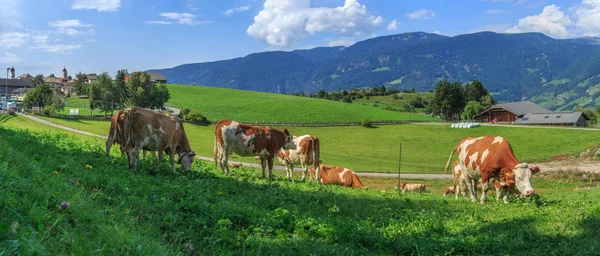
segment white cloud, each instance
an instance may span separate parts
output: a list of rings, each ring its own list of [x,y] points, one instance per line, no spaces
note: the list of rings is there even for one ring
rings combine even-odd
[[[12,53],[8,53],[8,52],[3,55],[5,56],[0,57],[0,63],[17,63],[21,61],[21,58],[17,55]]]
[[[22,46],[23,45],[27,42],[29,38],[29,34],[27,33],[15,32],[5,32],[0,34],[0,46],[4,49],[9,49]]]
[[[391,31],[399,29],[398,28],[398,24],[399,24],[394,18],[394,20],[390,22],[387,26],[387,29]]]
[[[74,9],[95,9],[100,12],[105,11],[109,11],[111,12],[116,11],[120,8],[121,2],[121,0],[74,0],[72,5],[71,8]]]
[[[436,15],[434,11],[426,9],[420,9],[422,10],[413,11],[415,12],[405,14],[405,16],[409,19],[430,19],[434,17]]]
[[[490,24],[492,25],[487,25],[470,30],[469,33],[474,33],[478,32],[489,31],[499,33],[503,33],[510,29],[512,25],[508,24]]]
[[[173,22],[165,21],[145,21],[145,23],[150,24],[165,25],[171,24]]]
[[[18,1],[10,0],[0,0],[0,5],[2,8],[1,10],[2,14],[0,17],[0,28],[7,28],[5,29],[14,28],[23,28],[22,24],[19,22],[20,14],[17,10],[19,10]]]
[[[229,16],[233,14],[235,12],[247,11],[250,10],[251,7],[247,5],[248,6],[242,6],[234,8],[228,9],[227,11],[223,12],[225,15]]]
[[[509,12],[505,10],[494,9],[490,9],[492,10],[488,10],[484,11],[485,14],[492,15],[503,14]]]
[[[339,37],[341,38],[331,39],[324,39],[328,42],[328,46],[332,47],[335,46],[349,46],[355,43],[356,42],[354,38],[352,37]]]
[[[575,7],[575,13],[578,18],[576,25],[577,29],[585,36],[600,36],[600,0],[583,0],[581,5]]]
[[[311,7],[310,0],[266,0],[264,4],[264,9],[259,12],[254,18],[254,23],[248,27],[246,33],[253,38],[264,41],[273,46],[281,47],[285,47],[297,44],[306,34],[313,35],[325,32],[332,32],[340,34],[343,37],[362,37],[369,36],[374,32],[378,30],[383,23],[383,18],[380,16],[374,16],[369,14],[365,5],[361,5],[357,0],[345,0],[344,6],[338,6],[334,8],[322,7]]]
[[[72,50],[76,49],[81,48],[82,44],[56,44],[52,45],[50,44],[45,43],[30,47],[32,49],[37,49],[48,52],[59,53],[71,53]]]
[[[570,18],[560,11],[560,7],[553,4],[545,7],[540,15],[528,16],[519,20],[518,25],[506,30],[506,32],[510,33],[533,32],[540,32],[552,37],[559,38],[566,38],[572,33],[566,28],[574,24],[573,23]]]
[[[209,20],[204,20],[200,21],[196,20],[195,21],[196,15],[189,13],[180,13],[168,12],[166,13],[160,13],[159,15],[168,19],[178,20],[177,21],[177,23],[181,24],[190,25],[197,25],[211,23],[213,22]]]
[[[82,34],[91,34],[93,33],[93,29],[89,29],[88,31],[78,30],[74,28],[85,28],[92,27],[92,25],[88,24],[84,24],[82,23],[78,20],[57,20],[59,21],[48,22],[49,25],[56,28],[56,32],[63,34],[73,35]]]
[[[188,4],[186,7],[191,11],[195,11],[199,9],[199,8],[196,7],[191,4]]]

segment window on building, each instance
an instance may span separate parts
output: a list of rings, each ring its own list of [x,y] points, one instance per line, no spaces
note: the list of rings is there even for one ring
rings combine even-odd
[[[522,118],[523,121],[525,121],[529,120],[529,118]]]
[[[561,118],[560,114],[559,116],[556,116],[556,118]]]
[[[549,116],[545,116],[544,118],[549,118]]]

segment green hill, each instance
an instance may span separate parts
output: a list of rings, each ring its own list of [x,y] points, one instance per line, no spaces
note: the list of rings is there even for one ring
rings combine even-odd
[[[171,94],[170,104],[175,107],[181,108],[185,107],[199,111],[211,120],[231,119],[248,122],[276,122],[319,123],[344,122],[358,122],[364,118],[368,118],[373,121],[380,120],[423,120],[437,121],[440,119],[422,114],[394,112],[362,105],[363,104],[350,104],[341,102],[288,95],[209,87],[205,86],[190,86],[169,84],[168,87]]]

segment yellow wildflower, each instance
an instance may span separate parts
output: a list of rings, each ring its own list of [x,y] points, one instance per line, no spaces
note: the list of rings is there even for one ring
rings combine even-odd
[[[12,151],[12,148],[7,149],[10,151]]]
[[[84,167],[87,169],[92,169],[92,166],[88,164]]]
[[[56,174],[54,175],[58,174],[58,171],[53,171],[53,174]]]

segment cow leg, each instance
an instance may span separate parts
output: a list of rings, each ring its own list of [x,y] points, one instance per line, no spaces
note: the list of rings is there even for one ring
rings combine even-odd
[[[305,181],[306,177],[307,174],[309,170],[308,167],[310,167],[306,164],[302,164],[301,166],[303,174],[301,180],[304,181]]]
[[[108,140],[106,142],[106,156],[109,156],[110,150],[113,143],[113,138],[109,136]],[[122,151],[121,153],[123,153]]]
[[[293,177],[293,168],[294,168],[293,164],[287,163],[286,164],[286,175],[288,179],[292,179]]]
[[[489,186],[488,181],[490,180],[484,179],[482,176],[482,194],[480,202],[482,204],[484,204],[486,199],[486,194],[489,188]]]
[[[169,151],[170,159],[171,168],[173,173],[176,173],[175,166],[175,150],[170,149]],[[159,156],[160,155],[163,153],[159,152]]]
[[[220,151],[220,157],[219,155],[221,169],[225,172],[228,177],[230,174],[230,172],[228,164],[228,158],[231,153],[231,150],[229,150],[225,149],[225,150]]]
[[[130,158],[129,160],[130,164],[130,168],[132,168],[135,173],[137,169],[137,162],[139,158],[139,154],[141,150],[141,147],[136,147],[132,149],[131,148]]]
[[[163,155],[164,157],[163,151],[160,151],[158,152],[157,167],[160,169],[161,164],[163,160]]]
[[[266,160],[261,157],[261,161],[262,173],[262,177],[265,178],[266,178],[266,175],[265,170],[267,163],[266,165]]]
[[[269,174],[269,179],[272,180],[273,178],[272,170],[273,168],[274,157],[270,157],[268,160]]]
[[[469,179],[467,182],[467,186],[470,196],[471,200],[473,203],[477,202],[476,195],[476,185],[477,181],[474,179]]]

